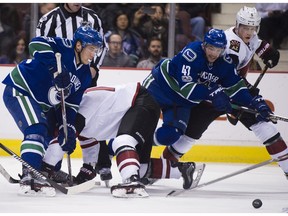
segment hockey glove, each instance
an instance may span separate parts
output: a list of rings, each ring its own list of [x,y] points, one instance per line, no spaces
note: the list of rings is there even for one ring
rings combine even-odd
[[[67,154],[72,154],[76,147],[76,131],[74,126],[70,124],[67,124],[67,139],[65,143],[64,139],[65,141],[65,137],[63,125],[60,126],[59,129],[58,141],[60,145],[61,146],[63,151],[67,152]]]
[[[264,64],[271,68],[275,67],[278,63],[280,56],[280,55],[279,51],[274,48],[268,43],[266,41],[262,41],[260,46],[259,47],[256,51],[256,54],[262,59]]]
[[[209,92],[209,100],[213,101],[212,102],[212,104],[217,111],[224,111],[228,113],[230,113],[232,112],[232,108],[230,102],[230,97],[225,93],[224,92],[222,87],[217,85],[216,86],[210,89]]]
[[[251,102],[250,106],[259,112],[256,114],[256,118],[260,123],[260,121],[264,121],[266,122],[270,121],[269,117],[272,112],[268,105],[267,105],[265,101],[262,97],[263,96],[259,95],[255,97],[254,97]]]
[[[62,72],[59,74],[57,71],[53,73],[57,73],[57,75],[54,79],[54,83],[56,87],[56,88],[59,92],[61,89],[65,89],[70,83],[70,75],[67,69],[63,63],[62,66]]]

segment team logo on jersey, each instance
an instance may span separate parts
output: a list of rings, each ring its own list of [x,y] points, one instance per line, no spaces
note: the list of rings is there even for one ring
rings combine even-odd
[[[214,75],[214,74],[204,71],[203,71],[199,74],[198,83],[200,83],[206,85],[208,87],[209,87],[211,83],[216,83],[219,79],[219,77]]]
[[[228,48],[236,52],[239,52],[240,48],[240,42],[236,40],[231,40],[230,43],[230,47]]]
[[[54,86],[50,87],[50,88],[48,92],[48,99],[50,104],[54,106],[59,104],[61,101],[61,92],[58,91],[55,86]],[[64,94],[65,100],[71,93],[71,89],[73,85],[70,83],[64,90]]]
[[[192,62],[197,58],[197,54],[191,49],[189,48],[185,50],[184,51],[182,54],[182,55],[188,62]]]

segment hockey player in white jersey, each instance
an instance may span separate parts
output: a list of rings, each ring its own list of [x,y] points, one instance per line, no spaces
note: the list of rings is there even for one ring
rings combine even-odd
[[[227,38],[228,44],[226,48],[226,53],[230,55],[237,69],[238,74],[244,79],[246,77],[251,59],[255,53],[258,55],[269,68],[276,66],[279,60],[279,52],[266,42],[259,39],[257,33],[261,19],[255,8],[243,7],[238,11],[236,18],[236,26],[232,27],[225,31]],[[172,146],[166,147],[164,155],[172,155],[170,152],[173,152],[174,157],[179,158],[185,153],[185,146],[189,150],[197,140],[201,138],[202,135],[213,121],[218,117],[226,113],[225,112],[216,110],[212,105],[203,102],[191,109],[191,113],[185,136],[180,139]],[[277,158],[288,154],[288,150],[287,145],[274,125],[266,118],[262,116],[243,112],[239,119],[242,124],[250,130],[252,130],[256,136],[266,148],[272,158]],[[246,83],[252,96],[258,97],[259,101],[263,100],[261,95],[259,95],[259,89],[256,89],[246,81]],[[288,159],[277,162],[288,177]],[[237,117],[238,111],[233,109],[233,114]],[[178,149],[178,152],[172,151],[174,149]]]
[[[254,54],[258,55],[262,59],[264,64],[269,68],[275,67],[278,63],[280,55],[278,50],[272,47],[268,42],[259,39],[257,32],[259,31],[261,18],[255,7],[247,7],[245,6],[240,9],[236,16],[236,26],[224,31],[227,37],[228,43],[226,51],[233,60],[237,68],[238,73],[244,78],[245,78],[248,72],[249,65]],[[241,113],[239,120],[244,126],[253,131],[256,136],[266,148],[267,151],[272,158],[277,158],[288,154],[288,148],[280,133],[271,121],[258,121],[254,114],[246,113]],[[282,169],[288,180],[288,159],[277,162]],[[254,87],[247,80],[247,85],[250,90],[251,94],[258,95],[260,90]],[[235,115],[239,115],[239,110],[233,114]]]
[[[148,196],[144,185],[140,182],[140,178],[144,176],[152,173],[159,178],[179,178],[182,176],[184,180],[183,186],[188,189],[192,183],[195,164],[192,162],[178,163],[172,164],[164,159],[167,168],[162,172],[162,162],[159,163],[161,159],[154,159],[150,158],[153,140],[153,135],[159,119],[160,113],[160,107],[148,93],[147,90],[138,83],[132,83],[124,85],[119,85],[112,87],[95,87],[87,89],[81,102],[75,125],[78,132],[83,155],[83,160],[84,164],[76,178],[77,183],[81,183],[94,178],[96,174],[93,168],[97,162],[98,158],[99,146],[98,140],[110,139],[114,138],[113,142],[110,142],[109,146],[111,155],[115,155],[118,168],[123,182],[110,188],[113,196],[120,197],[144,197]]]
[[[227,44],[226,51],[230,56],[236,66],[238,72],[242,77],[246,77],[252,59],[255,53],[262,59],[264,64],[271,68],[275,67],[278,63],[280,55],[278,51],[271,46],[268,42],[259,39],[257,33],[260,27],[261,18],[257,11],[255,7],[248,7],[244,6],[244,7],[240,9],[236,16],[236,25],[226,30],[225,32],[227,39]]]

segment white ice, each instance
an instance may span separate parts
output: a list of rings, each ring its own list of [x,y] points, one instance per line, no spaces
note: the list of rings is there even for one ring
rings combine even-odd
[[[0,214],[5,213],[62,213],[94,213],[166,213],[196,213],[275,213],[288,212],[288,181],[284,176],[282,170],[276,165],[267,165],[264,167],[258,168],[250,171],[213,184],[194,190],[188,191],[176,197],[165,197],[172,190],[182,188],[182,179],[172,179],[160,180],[153,185],[146,188],[151,197],[147,198],[124,199],[111,197],[110,189],[105,187],[104,183],[87,192],[75,195],[65,195],[58,191],[55,197],[25,197],[17,195],[19,185],[10,183],[0,174]],[[203,183],[215,179],[252,165],[250,164],[241,164],[207,163],[203,176],[200,183]],[[0,157],[0,163],[14,178],[18,178],[18,174],[21,170],[21,164],[15,159],[11,157]],[[110,185],[120,183],[121,179],[116,166],[115,161],[113,161],[112,171],[113,175]],[[77,174],[82,164],[81,159],[71,159],[73,176]],[[263,205],[260,209],[255,209],[252,205],[252,201],[257,198],[262,199]],[[63,162],[63,170],[67,170],[66,159]],[[100,180],[98,175],[95,180]]]

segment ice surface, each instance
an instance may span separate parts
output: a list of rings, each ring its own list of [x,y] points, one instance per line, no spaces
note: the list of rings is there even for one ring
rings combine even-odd
[[[136,199],[114,198],[110,193],[110,189],[105,187],[104,183],[88,192],[75,195],[68,195],[62,194],[58,191],[56,197],[25,197],[17,195],[19,185],[8,183],[1,174],[0,177],[0,213],[38,213],[78,213],[166,213],[192,213],[280,213],[284,211],[288,211],[288,181],[284,176],[282,171],[277,165],[268,165],[230,178],[198,189],[186,192],[176,197],[165,197],[172,190],[182,188],[182,179],[169,179],[157,181],[155,184],[147,187],[147,191],[151,196],[148,198],[134,198]],[[200,183],[206,182],[225,175],[239,170],[252,164],[223,164],[207,163],[205,170]],[[14,178],[18,178],[18,174],[21,170],[21,165],[18,161],[11,157],[0,157],[0,162],[4,167]],[[109,186],[122,182],[116,166],[115,161],[113,161],[112,172],[114,174]],[[73,176],[77,174],[82,164],[81,159],[71,159]],[[263,205],[260,209],[255,209],[252,205],[252,201],[257,198],[262,199]],[[64,159],[63,164],[63,170],[67,170],[66,162]],[[100,180],[98,175],[95,180]]]

